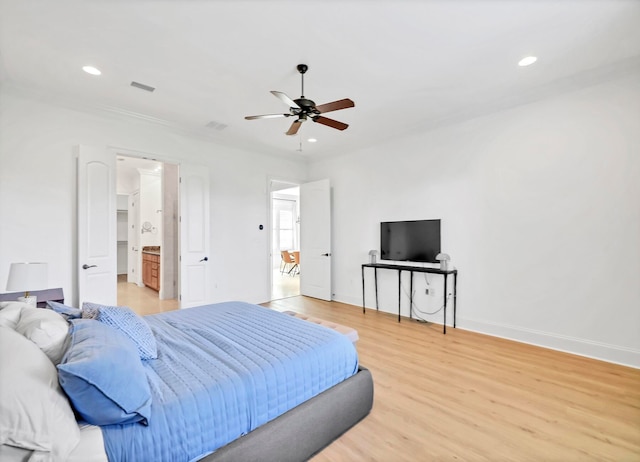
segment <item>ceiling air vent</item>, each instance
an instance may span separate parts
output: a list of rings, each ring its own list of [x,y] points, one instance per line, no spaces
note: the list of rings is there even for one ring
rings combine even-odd
[[[208,128],[215,129],[220,131],[226,128],[227,128],[228,125],[223,123],[220,123],[215,121],[211,121],[205,125]]]
[[[132,81],[131,84],[131,86],[150,92],[152,92],[156,89],[155,88],[138,82]]]

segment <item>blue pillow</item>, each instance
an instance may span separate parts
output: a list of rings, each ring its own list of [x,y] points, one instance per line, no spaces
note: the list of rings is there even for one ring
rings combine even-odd
[[[135,346],[126,336],[110,326],[94,320],[74,319],[71,323],[69,347],[58,367],[58,378],[61,386],[69,398],[76,412],[86,421],[95,425],[121,424],[139,422],[146,425],[150,416],[151,402],[151,393],[145,369],[137,353]]]
[[[68,306],[58,302],[51,301],[47,301],[47,306],[55,312],[61,314],[66,320],[81,318],[82,316],[82,312],[80,309]]]
[[[97,312],[95,319],[103,323],[116,328],[128,336],[135,344],[141,359],[145,360],[157,358],[157,346],[155,338],[148,324],[139,316],[127,307],[107,306],[93,303],[85,302],[82,308],[83,312]]]

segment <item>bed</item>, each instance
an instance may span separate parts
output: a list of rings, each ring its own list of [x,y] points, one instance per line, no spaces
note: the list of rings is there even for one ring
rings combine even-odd
[[[32,308],[6,311],[7,303],[0,303],[0,332],[3,375],[0,459],[5,460],[55,460],[58,455],[70,460],[119,460],[284,461],[306,461],[366,416],[373,405],[373,384],[370,372],[359,364],[355,347],[346,336],[325,327],[262,307],[241,302],[228,302],[155,315],[142,318],[122,308],[87,305],[82,311],[53,302],[53,310]],[[57,374],[50,385],[48,401],[58,407],[71,406],[65,413],[56,408],[56,419],[70,416],[81,421],[81,426],[70,430],[50,418],[49,427],[59,431],[39,446],[8,433],[6,419],[14,410],[5,408],[24,387],[22,376],[33,374],[35,369]],[[52,342],[53,334],[43,340],[22,324],[22,320],[46,313],[47,322],[60,326],[56,342]],[[61,320],[65,323],[68,332],[63,333]],[[90,363],[98,357],[98,365]]]

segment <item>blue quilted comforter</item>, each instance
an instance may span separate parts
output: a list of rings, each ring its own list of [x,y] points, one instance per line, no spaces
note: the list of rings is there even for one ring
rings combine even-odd
[[[102,426],[106,452],[110,461],[185,461],[196,460],[212,452],[356,373],[358,366],[357,354],[353,345],[346,337],[327,328],[258,306],[240,302],[228,302],[144,317],[155,335],[158,345],[158,359],[144,362],[152,394],[151,413],[148,426],[137,424]]]

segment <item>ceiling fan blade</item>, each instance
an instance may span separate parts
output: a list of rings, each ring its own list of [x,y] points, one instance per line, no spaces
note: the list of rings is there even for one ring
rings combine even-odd
[[[282,101],[288,106],[292,108],[300,108],[291,98],[284,93],[283,92],[275,91],[271,91],[271,93]]]
[[[316,106],[315,108],[318,113],[323,113],[354,107],[355,103],[351,100],[347,98],[347,99],[338,100],[333,102],[328,103]]]
[[[316,116],[318,117],[313,117],[313,121],[339,130],[344,130],[348,128],[348,124],[341,122],[328,118],[320,116]]]
[[[286,133],[286,135],[296,135],[299,129],[302,124],[302,123],[299,119],[294,121],[289,129]]]
[[[246,116],[245,118],[246,120],[265,119],[275,118],[288,117],[292,115],[290,114],[266,114],[264,115]]]

